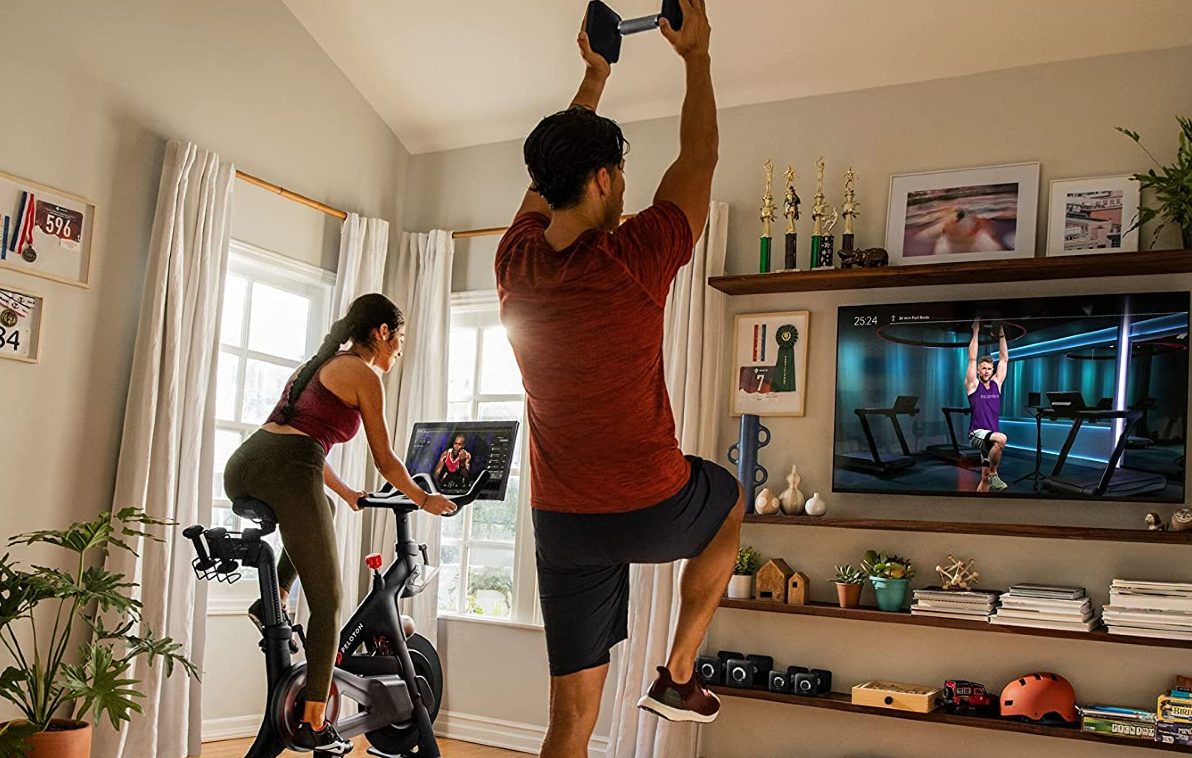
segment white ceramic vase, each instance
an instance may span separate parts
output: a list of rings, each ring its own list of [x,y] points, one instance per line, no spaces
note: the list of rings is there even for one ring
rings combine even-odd
[[[811,516],[823,516],[827,510],[827,504],[817,491],[806,503],[805,509],[807,514]]]
[[[753,575],[746,575],[734,574],[730,579],[727,590],[727,597],[730,599],[752,599],[753,579]]]
[[[782,512],[787,515],[798,515],[804,511],[805,503],[805,495],[798,489],[801,478],[797,471],[797,466],[792,465],[791,473],[786,478],[789,487],[780,494],[779,499]]]
[[[758,494],[755,499],[754,506],[755,512],[760,515],[772,515],[777,513],[779,509],[779,498],[775,496],[768,488],[763,488]]]

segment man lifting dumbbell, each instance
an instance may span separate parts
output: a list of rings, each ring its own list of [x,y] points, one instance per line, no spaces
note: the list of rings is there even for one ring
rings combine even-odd
[[[710,33],[703,0],[680,0],[681,29],[662,16],[658,27],[685,63],[687,88],[681,115],[679,156],[662,177],[651,206],[622,225],[625,141],[619,125],[594,113],[610,71],[609,60],[593,51],[584,32],[577,41],[588,70],[570,109],[545,118],[528,137],[523,148],[532,185],[498,249],[495,263],[502,319],[522,373],[531,441],[531,488],[539,585],[551,676],[549,724],[541,755],[545,758],[583,758],[598,715],[612,647],[627,637],[630,564],[688,560],[682,573],[679,615],[670,654],[639,706],[673,721],[709,722],[717,716],[720,703],[693,672],[698,649],[734,566],[744,508],[741,487],[724,467],[680,452],[661,360],[664,310],[671,284],[705,226],[719,145],[708,48]]]

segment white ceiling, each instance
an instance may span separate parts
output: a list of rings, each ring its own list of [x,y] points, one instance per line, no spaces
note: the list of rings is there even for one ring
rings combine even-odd
[[[720,108],[948,77],[1049,62],[1192,44],[1192,0],[708,0],[715,85]],[[541,116],[566,106],[583,72],[573,42],[587,2],[575,0],[284,0],[286,5],[414,154],[522,138]],[[602,111],[624,123],[679,113],[683,83],[681,63],[656,31],[626,38],[602,103]],[[659,0],[608,0],[625,19],[657,12]]]

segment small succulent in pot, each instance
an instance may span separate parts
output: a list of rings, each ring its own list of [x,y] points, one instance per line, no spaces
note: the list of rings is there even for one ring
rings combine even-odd
[[[835,566],[835,577],[833,581],[838,584],[859,585],[864,583],[866,576],[864,572],[848,564]]]
[[[916,570],[911,561],[895,554],[891,554],[869,550],[865,555],[862,564],[869,576],[887,579],[910,579],[915,576]]]

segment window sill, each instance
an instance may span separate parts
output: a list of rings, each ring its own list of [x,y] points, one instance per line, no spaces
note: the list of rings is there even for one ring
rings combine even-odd
[[[454,623],[459,622],[472,623],[539,632],[543,632],[543,626],[536,624],[527,623],[504,619],[490,618],[478,616],[446,613],[440,612],[439,620]]]

